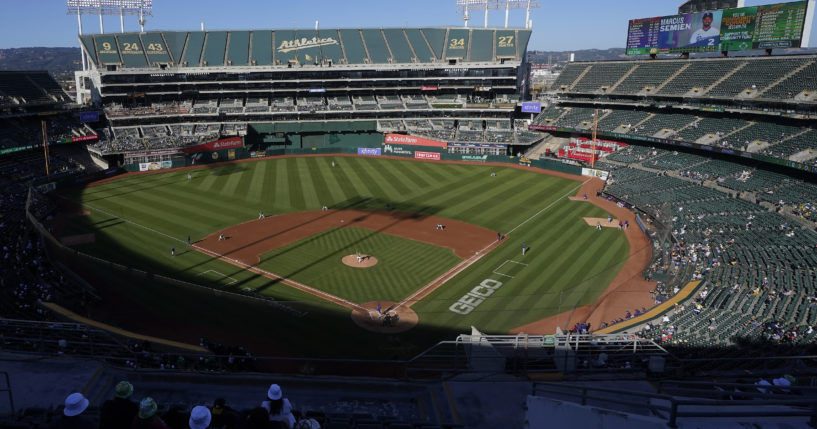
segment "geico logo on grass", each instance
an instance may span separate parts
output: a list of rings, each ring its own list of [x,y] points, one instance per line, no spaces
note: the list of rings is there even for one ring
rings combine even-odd
[[[463,315],[467,315],[483,302],[486,298],[490,296],[499,288],[503,285],[503,283],[492,279],[485,279],[477,286],[467,293],[456,302],[449,307],[450,311]]]

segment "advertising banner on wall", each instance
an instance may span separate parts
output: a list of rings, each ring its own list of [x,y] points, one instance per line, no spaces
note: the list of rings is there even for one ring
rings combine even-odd
[[[380,156],[381,154],[381,148],[357,148],[357,155],[374,156]]]
[[[241,137],[229,137],[231,138],[222,139],[203,144],[184,148],[184,153],[211,151],[223,149],[237,148],[243,146],[243,141]]]
[[[436,152],[431,152],[415,151],[414,155],[415,159],[434,160],[440,160],[441,158],[441,154]]]
[[[386,134],[385,139],[385,144],[395,144],[417,146],[425,146],[446,148],[448,143],[418,137],[396,134]]]
[[[606,171],[598,170],[596,169],[582,168],[582,175],[584,176],[595,177],[599,178],[603,180],[607,180],[609,173]]]

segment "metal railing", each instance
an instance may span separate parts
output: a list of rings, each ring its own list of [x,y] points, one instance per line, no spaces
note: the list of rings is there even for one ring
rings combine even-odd
[[[789,387],[790,392],[785,395],[774,395],[770,389],[766,394],[746,392],[740,392],[739,399],[679,398],[666,394],[572,385],[563,383],[552,383],[538,382],[533,384],[532,395],[543,397],[554,395],[560,400],[565,400],[585,406],[589,405],[610,408],[626,408],[638,410],[637,414],[656,416],[666,420],[669,427],[677,427],[679,419],[694,418],[721,419],[732,422],[735,418],[780,417],[808,417],[808,424],[813,427],[817,427],[817,389]],[[758,386],[739,384],[745,388],[755,388]],[[707,383],[697,383],[702,386]],[[714,389],[715,385],[708,383]]]

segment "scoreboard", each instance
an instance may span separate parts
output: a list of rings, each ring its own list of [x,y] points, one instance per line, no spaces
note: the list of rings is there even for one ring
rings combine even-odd
[[[687,52],[711,52],[782,48],[796,48],[804,45],[803,40],[808,14],[814,12],[808,10],[809,1],[797,1],[785,3],[677,15],[629,20],[626,55],[636,55]]]

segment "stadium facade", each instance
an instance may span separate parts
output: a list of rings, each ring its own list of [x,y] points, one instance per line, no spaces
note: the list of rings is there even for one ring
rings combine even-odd
[[[382,132],[417,132],[437,140],[505,143],[500,148],[504,156],[508,145],[537,135],[520,130],[520,136],[514,135],[512,119],[519,102],[528,96],[526,52],[530,29],[474,29],[447,27],[425,28],[154,32],[80,36],[83,53],[89,60],[90,70],[77,73],[78,102],[90,101],[103,107],[109,122],[105,141],[91,149],[99,156],[160,149],[172,149],[234,136],[244,137],[246,146],[256,149],[295,149],[344,143],[343,134],[353,133],[356,144],[372,144]],[[330,142],[325,133],[341,135]]]

